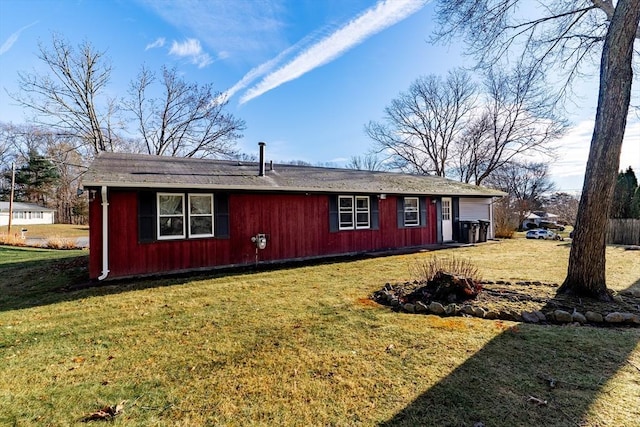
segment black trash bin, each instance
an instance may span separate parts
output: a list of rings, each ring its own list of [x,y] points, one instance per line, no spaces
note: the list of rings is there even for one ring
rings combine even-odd
[[[487,242],[488,230],[490,223],[490,221],[482,220],[478,221],[479,225],[478,242]]]
[[[470,236],[469,243],[475,243],[479,241],[479,233],[480,225],[478,221],[470,221],[471,225],[471,234]]]
[[[478,222],[474,221],[459,221],[459,243],[474,243],[477,241],[476,234],[479,226]]]

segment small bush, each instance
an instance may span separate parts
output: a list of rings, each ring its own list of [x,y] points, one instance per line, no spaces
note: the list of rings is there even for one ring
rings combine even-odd
[[[76,240],[71,238],[67,238],[56,236],[48,238],[44,244],[44,247],[50,249],[62,249],[66,250],[75,249],[79,249],[76,243]]]
[[[496,226],[495,233],[495,237],[498,238],[509,239],[513,238],[515,232],[514,228],[507,224],[497,224]]]
[[[478,268],[468,259],[452,257],[442,258],[435,256],[425,260],[416,262],[412,268],[411,274],[415,280],[427,282],[431,281],[438,273],[445,272],[454,275],[466,277],[471,279],[475,282],[479,282],[481,279]]]

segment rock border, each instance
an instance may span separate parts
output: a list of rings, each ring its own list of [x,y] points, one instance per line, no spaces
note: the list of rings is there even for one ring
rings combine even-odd
[[[558,309],[548,311],[544,313],[538,310],[532,311],[518,311],[509,309],[501,310],[489,310],[473,304],[473,299],[461,304],[451,303],[445,305],[434,300],[428,304],[420,300],[415,303],[403,303],[400,297],[395,294],[393,285],[388,283],[380,290],[375,292],[370,298],[379,304],[388,306],[397,311],[415,314],[430,314],[445,317],[473,317],[492,320],[502,320],[538,324],[551,324],[580,326],[584,325],[601,326],[627,326],[640,327],[640,315],[626,312],[603,312],[587,311],[583,314],[574,308],[572,312]],[[546,284],[539,282],[516,282],[517,285],[537,285],[558,286],[553,284]],[[486,281],[485,284],[503,284],[508,285],[511,283],[504,281]],[[628,293],[634,297],[639,297],[640,292],[636,291]],[[621,297],[617,294],[613,299],[620,303]]]

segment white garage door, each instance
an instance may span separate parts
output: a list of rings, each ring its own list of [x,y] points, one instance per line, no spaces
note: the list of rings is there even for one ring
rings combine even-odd
[[[490,207],[491,199],[483,199],[461,198],[459,200],[459,216],[461,221],[476,220],[491,220],[490,211]]]

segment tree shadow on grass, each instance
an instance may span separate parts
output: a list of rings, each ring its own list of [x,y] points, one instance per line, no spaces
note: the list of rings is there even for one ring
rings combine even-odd
[[[371,257],[412,252],[412,250],[402,251],[372,253],[327,257],[305,260],[287,261],[263,264],[212,268],[172,273],[166,273],[150,276],[106,280],[102,282],[89,279],[88,266],[89,262],[88,255],[46,258],[35,260],[10,262],[0,264],[0,312],[42,306],[94,296],[108,295],[139,290],[185,284],[193,281],[233,276],[247,273],[289,269],[312,265],[333,264],[361,260]],[[19,251],[33,251],[33,248],[9,247],[0,247],[0,255],[19,259]],[[38,249],[42,253],[58,251]]]
[[[615,412],[619,418],[614,424],[610,419],[611,413],[599,413],[598,409],[589,409],[601,394],[610,392],[618,386],[607,384],[621,369],[630,369],[637,380],[639,367],[628,359],[640,342],[640,328],[542,325],[520,324],[496,321],[496,325],[505,329],[475,354],[390,419],[380,425],[385,426],[472,426],[476,425],[497,426],[566,426],[605,425],[628,426],[637,425],[640,415],[638,380],[634,381],[630,389],[622,392],[627,400],[615,408],[607,408],[604,412]],[[640,286],[639,279],[630,288]],[[589,413],[589,422],[584,420]]]

